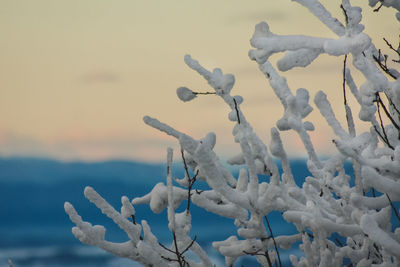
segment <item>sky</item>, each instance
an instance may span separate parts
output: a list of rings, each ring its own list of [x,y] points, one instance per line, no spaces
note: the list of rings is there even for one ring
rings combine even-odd
[[[210,70],[217,67],[236,76],[236,84],[231,93],[244,96],[242,110],[258,135],[268,144],[270,130],[281,116],[283,109],[256,63],[248,59],[249,41],[257,23],[267,20],[273,33],[284,35],[297,34],[325,37],[336,37],[303,7],[292,1],[252,0],[246,1],[232,0],[204,1],[162,0],[145,1],[129,0],[1,0],[0,8],[0,156],[44,157],[67,161],[81,160],[92,161],[115,159],[156,162],[165,160],[167,146],[179,151],[177,140],[156,131],[143,123],[143,116],[150,115],[196,138],[203,138],[209,131],[217,134],[216,151],[222,159],[238,152],[239,148],[233,141],[231,132],[234,125],[228,119],[229,110],[222,100],[214,96],[199,97],[188,103],[181,102],[176,95],[176,88],[186,86],[195,91],[209,92],[209,86],[199,75],[187,67],[183,60],[185,54],[189,54]],[[284,73],[293,92],[300,87],[308,89],[312,98],[319,89],[326,92],[340,120],[344,118],[341,89],[343,57],[336,58],[323,55],[307,68],[292,70]],[[394,16],[394,11],[383,8],[377,13],[367,6],[367,1],[351,1],[364,7],[363,22],[377,47],[386,48],[381,38],[386,37],[394,43],[398,43],[399,25]],[[328,154],[335,150],[330,141],[334,136],[315,108],[309,118],[317,128],[311,135],[319,154]],[[282,138],[290,156],[304,156],[304,148],[294,134],[283,132]],[[339,7],[339,1],[323,0],[323,4],[344,23],[344,19]],[[273,63],[283,55],[271,58]],[[369,128],[357,122],[362,130]],[[359,113],[355,103],[353,113]]]

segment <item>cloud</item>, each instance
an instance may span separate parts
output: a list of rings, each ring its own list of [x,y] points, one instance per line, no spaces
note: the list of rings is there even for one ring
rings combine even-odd
[[[36,139],[23,135],[11,133],[2,133],[0,140],[0,156],[6,157],[15,156],[23,156],[50,157],[52,156],[47,149],[45,144]]]
[[[93,71],[83,74],[79,77],[79,81],[83,83],[90,84],[102,84],[107,83],[107,84],[119,82],[121,78],[118,74],[112,71],[108,70],[103,70],[101,71]]]
[[[53,158],[60,160],[71,161],[79,160],[90,161],[100,161],[112,159],[122,159],[143,161],[160,162],[164,161],[166,152],[166,147],[176,147],[177,143],[172,140],[168,140],[154,136],[150,136],[145,138],[119,134],[99,135],[86,133],[79,136],[70,136],[54,137],[51,139],[42,139],[24,135],[11,133],[0,133],[0,157],[30,157]]]

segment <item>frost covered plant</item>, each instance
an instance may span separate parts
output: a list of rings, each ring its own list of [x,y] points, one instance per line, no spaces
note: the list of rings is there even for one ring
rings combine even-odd
[[[400,228],[392,226],[391,219],[400,220],[395,206],[400,200],[400,78],[400,73],[387,65],[387,58],[373,44],[361,23],[361,8],[352,6],[348,0],[341,2],[346,24],[335,18],[316,0],[294,0],[308,9],[338,37],[333,39],[304,36],[283,36],[272,33],[267,23],[263,22],[257,25],[251,40],[252,49],[249,53],[250,58],[258,64],[284,108],[283,116],[271,130],[271,141],[268,147],[256,135],[241,109],[242,97],[230,95],[235,81],[233,74],[225,74],[219,69],[207,70],[189,55],[185,56],[186,64],[201,75],[230,108],[229,119],[234,123],[233,132],[234,140],[240,147],[241,153],[229,159],[227,163],[241,166],[238,177],[234,177],[223,165],[213,150],[216,140],[215,133],[210,133],[200,139],[193,138],[153,118],[146,116],[143,122],[177,139],[181,147],[181,154],[185,169],[185,176],[181,179],[173,178],[171,172],[172,150],[168,148],[167,157],[168,172],[165,183],[157,183],[148,195],[130,200],[123,196],[121,212],[117,211],[93,189],[87,186],[84,195],[126,232],[129,241],[122,243],[114,243],[104,240],[106,228],[83,221],[70,203],[65,203],[65,210],[76,225],[71,231],[83,243],[97,246],[118,256],[129,258],[146,266],[213,266],[209,257],[191,235],[191,203],[211,212],[232,219],[238,233],[222,241],[213,242],[213,247],[224,256],[227,265],[231,267],[240,256],[253,255],[262,266],[282,266],[278,251],[289,249],[298,240],[304,256],[290,255],[292,266],[368,266],[400,266]],[[294,93],[275,67],[269,61],[269,56],[282,52],[286,54],[276,64],[280,72],[297,67],[306,67],[321,54],[344,57],[343,88],[347,124],[344,128],[336,118],[326,94],[321,91],[314,96],[314,103],[337,136],[333,141],[337,148],[337,152],[324,161],[317,155],[308,132],[314,130],[313,124],[305,119],[313,109],[309,102],[310,95],[306,89],[299,89]],[[303,143],[308,156],[307,167],[311,174],[299,188],[296,184],[279,131],[296,131]],[[168,226],[173,238],[172,246],[166,247],[159,242],[146,221],[136,222],[134,205],[148,204],[155,214],[168,209]],[[294,224],[298,230],[297,234],[273,236],[266,218],[273,211],[281,212],[285,220]],[[346,86],[361,106],[359,118],[372,124],[369,132],[356,133],[352,111],[346,100]],[[353,80],[351,71],[346,67],[348,57],[352,59],[352,64],[365,78],[359,87]],[[198,94],[185,87],[177,89],[178,97],[183,101],[193,100]],[[351,161],[354,172],[354,186],[344,168],[345,161]],[[400,1],[381,0],[380,5],[400,9]],[[196,185],[202,182],[208,183],[209,190],[197,191]],[[179,214],[176,210],[183,201],[187,201],[187,208]],[[269,176],[268,181],[259,181],[259,175]],[[343,242],[330,237],[334,234],[343,238]],[[283,172],[279,172],[276,161],[280,161]],[[389,47],[399,55],[399,51],[387,42]],[[186,256],[190,249],[197,257]],[[379,0],[370,0],[370,5],[375,6]],[[383,117],[389,122],[385,125]]]

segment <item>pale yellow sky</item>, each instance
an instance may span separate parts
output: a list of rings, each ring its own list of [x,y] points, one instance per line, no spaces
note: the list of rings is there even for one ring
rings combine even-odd
[[[63,160],[101,160],[115,158],[134,160],[158,161],[164,159],[166,146],[176,147],[176,141],[146,126],[141,119],[145,115],[151,115],[199,139],[211,130],[217,133],[217,150],[224,158],[238,149],[232,140],[231,131],[233,124],[227,120],[228,109],[220,99],[211,96],[199,98],[189,103],[180,102],[175,93],[177,87],[184,86],[200,91],[208,91],[207,83],[183,63],[183,56],[189,53],[207,68],[221,67],[224,72],[236,75],[236,85],[232,93],[242,95],[245,99],[242,109],[262,139],[268,141],[269,130],[282,115],[282,108],[256,64],[248,59],[249,42],[256,23],[264,20],[269,23],[272,31],[277,34],[302,34],[325,37],[335,37],[303,7],[289,0],[255,0],[243,1],[235,0],[205,1],[161,0],[148,1],[124,0],[1,0],[0,8],[0,156],[29,156],[52,157]],[[338,117],[343,118],[341,87],[342,58],[323,56],[307,69],[298,69],[284,73],[293,91],[302,86],[310,90],[312,99],[317,90],[324,89],[339,111]],[[374,13],[368,6],[364,11],[364,23],[379,47],[385,47],[381,39],[386,37],[397,43],[399,30],[393,11],[382,8],[381,13]],[[313,137],[321,152],[325,153],[330,150],[331,132],[315,110],[311,117],[317,128]],[[304,149],[291,134],[283,133],[292,156],[296,156]],[[325,0],[332,12],[339,14],[338,19],[344,20],[339,8],[339,1]],[[367,1],[358,0],[352,3],[367,6]]]

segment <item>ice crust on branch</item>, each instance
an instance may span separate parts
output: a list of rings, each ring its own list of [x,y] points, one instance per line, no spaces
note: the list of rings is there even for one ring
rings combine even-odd
[[[185,171],[184,177],[176,178],[172,174],[173,150],[168,148],[166,180],[156,184],[148,194],[130,200],[124,195],[121,199],[122,206],[120,214],[91,187],[85,189],[84,196],[127,233],[127,243],[114,243],[105,240],[105,227],[86,223],[70,203],[65,202],[65,210],[74,224],[73,233],[81,242],[99,247],[118,256],[129,258],[146,266],[213,266],[212,262],[196,240],[196,234],[192,232],[191,205],[195,205],[208,211],[231,219],[237,229],[237,233],[227,233],[226,240],[215,240],[212,245],[225,259],[226,266],[232,266],[240,257],[252,255],[261,266],[282,266],[279,251],[288,250],[298,241],[304,256],[290,255],[290,262],[294,267],[313,266],[342,266],[346,261],[348,266],[400,266],[400,229],[399,225],[400,177],[400,89],[397,71],[389,72],[385,61],[364,30],[361,8],[353,6],[348,0],[338,2],[343,11],[344,25],[317,0],[293,0],[306,8],[335,34],[337,38],[324,38],[299,35],[284,36],[272,33],[266,21],[257,24],[250,42],[253,48],[249,52],[249,57],[256,63],[284,108],[282,116],[270,131],[270,145],[264,144],[254,131],[241,108],[243,97],[231,94],[236,78],[218,68],[209,71],[188,54],[184,58],[185,63],[204,78],[214,92],[196,93],[186,87],[178,87],[176,94],[184,102],[195,100],[198,94],[211,94],[222,99],[229,108],[228,119],[233,122],[233,140],[241,152],[227,160],[229,164],[241,166],[237,177],[226,168],[213,150],[218,139],[213,131],[201,138],[192,137],[148,115],[143,118],[146,124],[174,138],[181,148],[181,156]],[[298,67],[305,68],[322,54],[338,57],[345,56],[342,87],[337,90],[344,93],[347,128],[340,124],[335,114],[335,106],[330,103],[328,94],[337,93],[319,91],[314,97],[315,106],[336,135],[333,141],[337,150],[325,160],[318,155],[308,131],[319,130],[306,118],[313,110],[308,89],[302,88],[293,91],[280,73]],[[312,176],[305,177],[303,185],[296,185],[293,171],[280,132],[291,130],[298,134],[308,156],[306,165]],[[135,222],[135,205],[147,204],[155,214],[167,209],[171,242],[168,247],[161,244],[146,221]],[[291,235],[275,235],[267,217],[274,211],[280,212],[285,220],[294,224],[298,233]],[[350,92],[360,106],[359,119],[371,123],[370,131],[357,133],[351,107],[347,104],[346,91]],[[354,69],[363,75],[363,82],[358,86],[345,62],[351,57]],[[399,0],[370,0],[369,4],[374,7],[378,2],[382,5],[400,10]],[[276,53],[285,53],[275,68],[268,59]],[[346,173],[345,162],[351,162],[354,173]],[[207,183],[208,189],[198,190],[197,183]],[[197,257],[187,257],[187,251],[192,251]],[[277,160],[281,162],[282,172],[278,170]],[[186,210],[178,211],[183,202]]]

